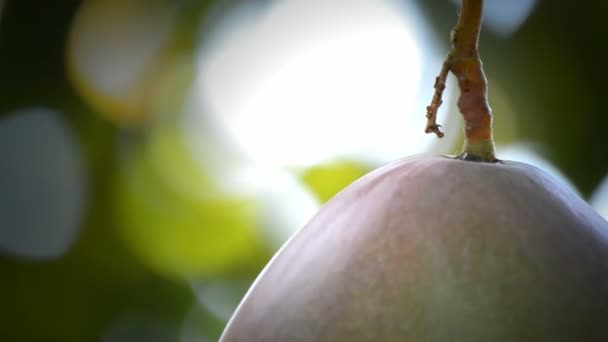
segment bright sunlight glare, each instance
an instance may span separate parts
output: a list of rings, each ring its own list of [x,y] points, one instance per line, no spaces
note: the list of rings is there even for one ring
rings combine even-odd
[[[273,165],[304,166],[339,157],[351,157],[384,162],[427,150],[430,140],[424,136],[424,106],[419,108],[419,91],[423,70],[423,57],[410,11],[389,1],[319,1],[285,0],[276,2],[263,12],[259,10],[255,20],[243,20],[241,27],[233,28],[209,50],[203,52],[199,79],[206,106],[235,141],[257,162]]]

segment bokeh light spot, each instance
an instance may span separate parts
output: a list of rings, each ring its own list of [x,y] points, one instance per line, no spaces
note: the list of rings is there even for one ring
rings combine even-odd
[[[69,250],[76,239],[86,203],[86,176],[78,145],[70,129],[57,112],[44,108],[29,108],[14,112],[0,120],[0,251],[19,257],[41,260],[47,260],[59,258]]]
[[[590,199],[590,203],[595,210],[605,219],[608,220],[608,175],[601,183],[593,193]]]
[[[249,19],[243,23],[248,26],[230,31],[223,30],[223,39],[202,53],[200,89],[212,113],[227,130],[229,134],[256,161],[271,165],[287,165],[308,166],[340,156],[351,156],[387,162],[412,153],[424,151],[433,140],[427,139],[422,131],[425,123],[424,107],[417,108],[421,79],[425,62],[423,50],[426,46],[414,39],[416,27],[406,11],[389,1],[360,2],[330,1],[318,2],[291,0],[275,2],[255,20]],[[432,88],[424,89],[430,95]]]
[[[250,279],[240,281],[226,280],[217,279],[217,280],[202,282],[192,282],[192,286],[198,301],[208,311],[222,321],[228,321],[237,307],[240,301],[247,291],[252,282]]]
[[[139,0],[131,1],[109,0],[88,0],[80,7],[72,24],[68,48],[68,69],[71,77],[81,95],[105,115],[119,123],[137,121],[144,115],[147,97],[154,82],[150,82],[158,73],[161,68],[159,64],[168,46],[175,24],[175,12],[168,2]]]
[[[517,31],[530,15],[534,9],[538,1],[536,0],[511,0],[507,1],[503,0],[486,0],[484,3],[484,25],[498,35],[506,37]],[[460,0],[451,0],[456,4],[460,5]]]
[[[184,139],[191,156],[213,181],[214,185],[223,192],[236,195],[246,194],[253,197],[260,212],[256,222],[256,229],[261,235],[268,246],[273,250],[277,249],[294,232],[306,223],[309,219],[319,209],[319,204],[313,193],[299,180],[295,174],[275,165],[266,165],[248,157],[238,145],[233,142],[225,132],[225,127],[218,125],[216,118],[205,114],[204,103],[199,103],[200,84],[195,86],[191,94],[183,122]]]

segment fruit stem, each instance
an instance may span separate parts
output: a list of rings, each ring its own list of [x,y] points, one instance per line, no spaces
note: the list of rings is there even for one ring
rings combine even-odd
[[[462,153],[458,157],[462,159],[489,162],[496,162],[492,130],[492,113],[487,98],[487,82],[478,50],[479,35],[483,16],[483,0],[462,0],[459,17],[451,36],[452,48],[443,64],[441,71],[435,82],[435,92],[431,104],[427,108],[427,122],[426,133],[434,133],[441,138],[443,133],[436,121],[437,110],[442,103],[442,95],[449,72],[453,73],[457,78],[460,90],[460,96],[458,100],[458,107],[463,116],[465,124],[465,142]]]

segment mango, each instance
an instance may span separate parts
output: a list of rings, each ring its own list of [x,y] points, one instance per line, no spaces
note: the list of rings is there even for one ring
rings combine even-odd
[[[608,341],[608,224],[582,199],[541,170],[526,164],[510,161],[491,163],[466,161],[444,156],[417,156],[394,162],[366,175],[336,195],[278,251],[256,280],[233,315],[222,336],[221,341],[526,341]]]

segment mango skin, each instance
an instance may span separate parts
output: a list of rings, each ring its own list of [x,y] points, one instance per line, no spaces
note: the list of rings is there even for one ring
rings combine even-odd
[[[542,171],[529,165],[506,161],[494,164],[463,161],[441,156],[417,156],[392,163],[374,171],[348,187],[331,200],[279,250],[248,292],[227,326],[220,341],[608,341],[608,224],[581,199]]]

